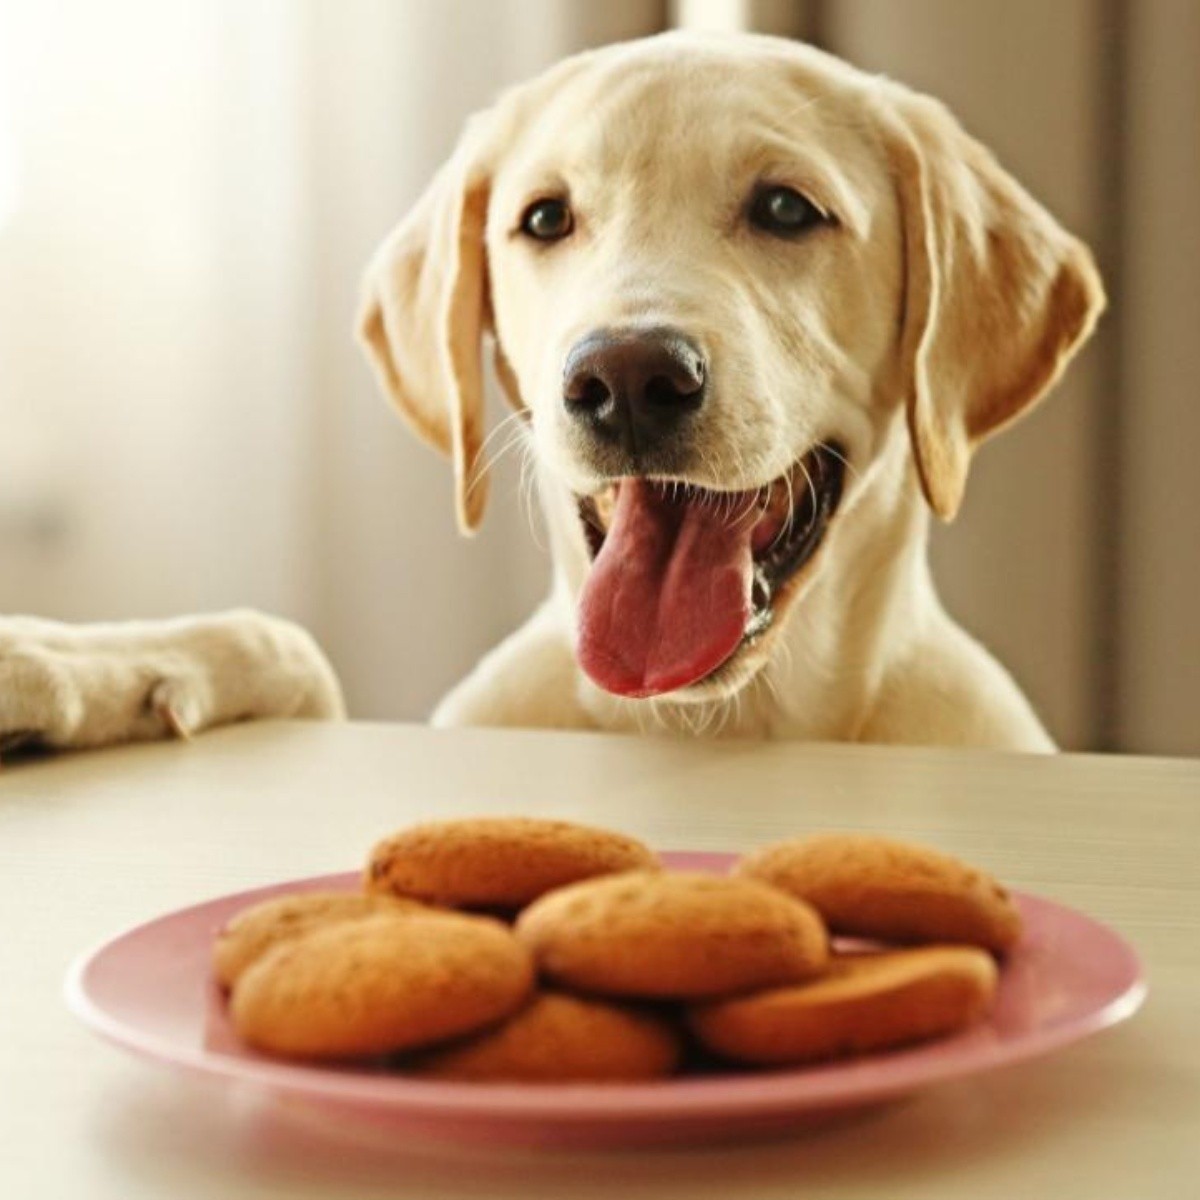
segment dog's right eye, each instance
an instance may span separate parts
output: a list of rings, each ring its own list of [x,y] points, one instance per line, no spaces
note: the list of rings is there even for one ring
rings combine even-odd
[[[526,209],[521,218],[520,229],[523,234],[538,240],[548,242],[560,240],[571,233],[574,225],[572,214],[568,205],[562,199],[548,198],[534,202]]]

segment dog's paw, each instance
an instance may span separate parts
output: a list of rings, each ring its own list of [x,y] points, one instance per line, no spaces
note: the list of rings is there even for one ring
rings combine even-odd
[[[301,625],[251,610],[237,610],[213,619],[212,626],[198,633],[194,658],[204,666],[203,681],[208,689],[210,719],[204,723],[275,717],[336,719],[345,716],[344,700],[334,671],[313,637]]]
[[[0,636],[0,750],[8,751],[27,742],[41,742],[50,745],[68,745],[83,721],[83,698],[70,670],[52,649],[34,639]]]
[[[7,750],[30,742],[54,749],[77,749],[184,734],[203,723],[207,705],[201,678],[187,666],[183,655],[159,652],[138,636],[114,638],[110,627],[51,628],[0,639],[0,749]]]
[[[200,692],[194,680],[166,677],[155,682],[146,697],[145,708],[148,715],[152,716],[165,732],[183,740],[190,740],[193,734],[211,724],[211,705]]]
[[[186,738],[205,729],[234,721],[270,717],[339,717],[345,714],[340,689],[330,664],[309,634],[290,622],[255,612],[242,611],[170,621],[75,627],[25,619],[0,620],[0,752],[31,740],[52,748],[83,748],[175,736]]]

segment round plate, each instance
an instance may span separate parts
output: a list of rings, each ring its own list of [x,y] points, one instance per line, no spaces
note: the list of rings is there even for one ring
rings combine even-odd
[[[1027,932],[1003,965],[996,1002],[987,1020],[960,1035],[916,1047],[803,1069],[722,1074],[636,1084],[482,1084],[423,1081],[376,1069],[291,1063],[259,1055],[241,1045],[227,1022],[224,999],[210,977],[210,952],[215,933],[239,909],[281,893],[332,888],[358,889],[360,876],[352,873],[317,877],[238,893],[174,912],[113,937],[72,965],[66,988],[69,1006],[87,1025],[119,1045],[170,1065],[260,1086],[279,1094],[342,1110],[355,1119],[445,1138],[531,1145],[629,1145],[709,1140],[792,1128],[883,1103],[920,1088],[1040,1056],[1129,1017],[1140,1005],[1146,991],[1136,953],[1118,934],[1077,911],[1031,895],[1016,895]],[[724,872],[734,855],[668,852],[662,858],[673,868]]]

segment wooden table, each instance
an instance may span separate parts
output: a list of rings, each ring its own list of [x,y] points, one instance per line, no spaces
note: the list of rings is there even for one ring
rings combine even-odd
[[[109,1200],[285,1197],[562,1199],[663,1197],[724,1200],[807,1196],[976,1200],[1049,1197],[1183,1200],[1200,1189],[1200,763],[1096,756],[1025,757],[966,752],[784,744],[704,744],[588,735],[481,731],[438,732],[416,727],[292,723],[235,727],[195,741],[25,762],[0,773],[0,1196],[17,1200]],[[74,955],[116,929],[180,905],[261,883],[353,867],[378,835],[425,815],[513,812],[593,819],[639,835],[661,848],[742,849],[787,833],[822,827],[875,829],[926,840],[990,867],[1011,885],[1059,899],[1113,925],[1138,946],[1148,968],[1151,997],[1134,1021],[1046,1059],[929,1091],[856,1125],[753,1146],[583,1155],[442,1148],[319,1132],[260,1096],[137,1061],[98,1041],[71,1017],[60,998],[64,972]]]

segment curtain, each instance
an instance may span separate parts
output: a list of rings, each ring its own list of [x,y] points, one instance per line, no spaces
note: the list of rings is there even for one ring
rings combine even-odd
[[[8,114],[10,216],[0,232],[0,608],[78,619],[164,613],[246,600],[305,616],[306,533],[290,516],[303,504],[300,471],[304,421],[294,420],[306,373],[297,350],[304,281],[303,194],[296,186],[303,141],[297,122],[297,40],[279,4],[247,4],[234,21],[232,6],[119,0],[101,6],[75,0],[2,1],[0,15],[0,108]]]

